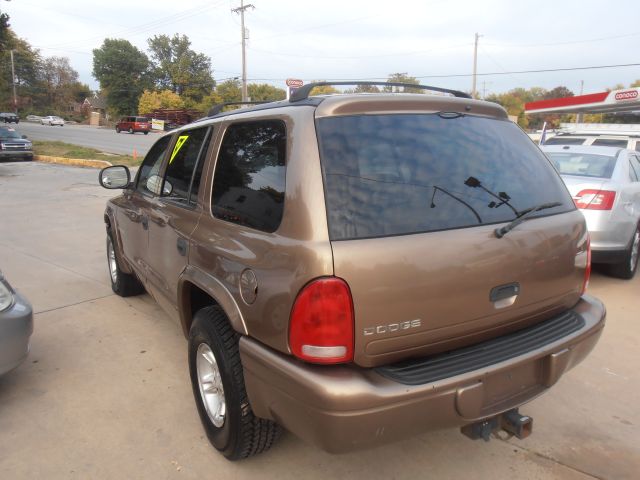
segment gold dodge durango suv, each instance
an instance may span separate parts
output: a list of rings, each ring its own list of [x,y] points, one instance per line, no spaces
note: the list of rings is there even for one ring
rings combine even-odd
[[[311,96],[311,89],[323,83],[302,86],[287,100],[217,113],[165,135],[152,146],[133,180],[126,166],[108,167],[100,172],[100,184],[124,191],[108,202],[104,216],[107,232],[107,258],[113,290],[122,297],[147,291],[181,325],[188,342],[188,360],[196,405],[210,442],[229,459],[241,459],[268,449],[283,428],[329,452],[342,452],[390,441],[432,429],[458,427],[470,437],[486,439],[500,428],[523,439],[531,432],[532,420],[517,409],[550,388],[562,375],[585,358],[597,342],[605,322],[604,304],[585,293],[590,271],[590,246],[584,219],[552,165],[498,105],[473,99],[461,92],[433,87],[405,85],[429,94],[388,93]]]

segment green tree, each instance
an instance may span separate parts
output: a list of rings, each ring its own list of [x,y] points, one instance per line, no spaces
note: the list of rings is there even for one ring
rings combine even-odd
[[[222,101],[217,103],[238,102],[242,100],[242,96],[241,91],[240,84],[239,80],[233,79],[229,79],[217,85],[214,92],[218,95],[221,100]]]
[[[145,90],[140,98],[138,106],[138,113],[143,114],[147,114],[157,109],[163,108],[176,109],[184,107],[184,103],[180,96],[170,90],[154,91]]]
[[[72,68],[67,57],[54,57],[56,56],[43,59],[39,71],[41,82],[46,98],[46,104],[52,109],[57,112],[61,112],[65,110],[68,104],[76,100],[75,96],[75,92],[79,85],[78,78],[78,72]]]
[[[155,83],[160,89],[168,89],[195,102],[199,102],[212,91],[215,84],[212,74],[211,59],[204,54],[195,52],[190,48],[191,43],[186,35],[175,34],[172,38],[166,35],[157,35],[148,40]]]
[[[354,93],[378,93],[381,91],[380,90],[377,86],[373,85],[357,85],[354,90]]]
[[[413,84],[417,85],[421,83],[414,77],[409,76],[406,72],[401,73],[393,73],[389,75],[387,81],[397,83]],[[383,92],[393,92],[416,93],[424,93],[425,91],[420,89],[416,89],[408,87],[383,87]]]
[[[123,39],[105,39],[101,47],[93,50],[93,75],[98,81],[102,90],[106,95],[106,101],[110,110],[117,114],[129,114],[134,113],[138,105],[138,100],[145,88],[150,87],[149,66],[149,61],[147,56],[128,41]]]
[[[324,85],[322,86],[314,87],[309,94],[309,96],[318,95],[328,95],[341,93],[341,91],[330,85]],[[310,83],[322,82],[325,80],[314,80]]]
[[[269,84],[264,83],[260,84],[252,83],[247,85],[248,95],[252,101],[271,101],[282,100],[286,98],[286,90],[275,87]]]

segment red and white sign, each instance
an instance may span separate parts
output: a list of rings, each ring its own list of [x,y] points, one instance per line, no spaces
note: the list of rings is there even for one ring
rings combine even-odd
[[[297,88],[303,87],[304,83],[303,81],[304,80],[288,78],[290,79],[286,79],[286,85],[290,87]]]
[[[630,100],[636,99],[638,96],[638,91],[636,90],[626,90],[628,91],[623,91],[615,93],[615,100],[617,101]]]

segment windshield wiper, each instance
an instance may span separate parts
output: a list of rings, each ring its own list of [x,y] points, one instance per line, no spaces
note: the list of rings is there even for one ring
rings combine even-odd
[[[474,215],[480,225],[482,222],[481,218],[478,213],[471,205],[455,195],[448,191],[443,188],[433,184],[433,192],[430,205],[430,208],[435,208],[436,206],[434,202],[435,196],[437,191],[440,191],[457,201],[468,208]]]
[[[521,212],[518,217],[505,226],[495,229],[494,232],[497,238],[501,238],[518,225],[523,222],[528,218],[534,213],[541,210],[556,207],[562,205],[560,202],[551,202],[542,204],[532,207],[526,209]]]

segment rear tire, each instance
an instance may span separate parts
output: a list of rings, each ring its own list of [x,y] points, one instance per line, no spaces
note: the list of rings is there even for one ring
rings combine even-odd
[[[119,266],[113,239],[112,231],[108,230],[107,233],[107,259],[112,289],[117,295],[124,297],[132,296],[140,294],[145,291],[142,284],[135,275],[126,273],[121,270]]]
[[[190,330],[188,348],[188,359],[193,392],[199,415],[207,436],[214,447],[230,460],[240,460],[268,450],[281,434],[281,427],[272,421],[256,417],[253,413],[246,392],[238,343],[241,336],[232,329],[224,312],[217,306],[210,306],[202,309],[197,312]]]
[[[146,135],[150,132],[146,131],[144,133],[143,131],[144,135]]]
[[[115,132],[119,134],[121,131],[119,127],[116,127]]]
[[[612,265],[610,268],[610,274],[621,279],[632,279],[635,275],[638,265],[638,260],[640,252],[640,227],[637,227],[632,238],[631,243],[624,256],[624,258],[620,263]]]
[[[134,134],[134,132],[132,128],[129,128],[128,131],[128,133],[133,134]]]

